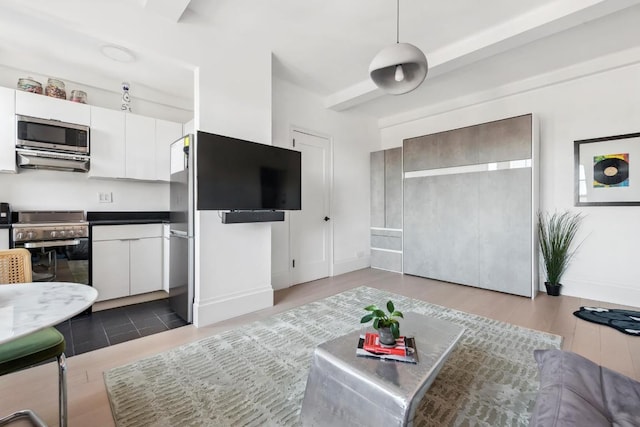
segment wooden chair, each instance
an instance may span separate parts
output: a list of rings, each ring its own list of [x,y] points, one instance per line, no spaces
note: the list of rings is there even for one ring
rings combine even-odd
[[[65,343],[64,336],[52,326],[45,329],[0,345],[0,376],[21,370],[57,357],[59,379],[58,383],[59,391],[59,427],[67,427],[67,401]],[[31,254],[27,249],[11,249],[9,250],[0,250],[0,284],[24,283],[32,281]],[[28,418],[34,426],[46,427],[45,423],[31,410],[21,410],[0,419],[0,427],[22,418]]]

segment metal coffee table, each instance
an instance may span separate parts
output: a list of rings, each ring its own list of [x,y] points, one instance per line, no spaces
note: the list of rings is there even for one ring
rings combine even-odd
[[[451,322],[414,313],[405,313],[405,319],[401,321],[400,329],[402,335],[415,337],[419,363],[414,364],[361,357],[356,357],[356,348],[361,331],[357,331],[339,338],[320,344],[314,352],[301,411],[301,420],[305,426],[349,426],[353,425],[386,426],[411,426],[417,407],[453,349],[464,333],[464,328]]]

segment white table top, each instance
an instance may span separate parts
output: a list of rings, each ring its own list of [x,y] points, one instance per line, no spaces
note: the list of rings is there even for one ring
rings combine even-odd
[[[68,319],[90,307],[99,294],[96,289],[87,285],[63,282],[33,282],[35,283],[5,284],[0,285],[0,344],[4,343],[56,324]]]

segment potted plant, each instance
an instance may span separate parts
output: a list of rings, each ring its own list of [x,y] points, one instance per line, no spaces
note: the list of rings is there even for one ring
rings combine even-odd
[[[389,315],[375,305],[370,305],[364,308],[365,310],[371,312],[360,319],[360,323],[366,323],[372,321],[374,329],[378,330],[379,339],[380,345],[395,346],[396,340],[400,336],[399,327],[399,321],[395,318],[403,318],[402,312],[396,311],[393,303],[390,299],[386,305]]]
[[[545,283],[548,295],[557,296],[559,295],[561,285],[560,281],[578,247],[572,250],[571,247],[583,218],[580,213],[573,213],[566,211],[562,213],[545,214],[538,211],[538,237],[547,279]]]

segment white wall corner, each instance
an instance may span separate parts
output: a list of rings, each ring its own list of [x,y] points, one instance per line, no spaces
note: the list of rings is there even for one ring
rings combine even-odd
[[[277,290],[284,289],[292,286],[291,275],[289,271],[285,270],[286,271],[272,272],[271,281],[272,289]]]
[[[334,262],[333,267],[333,276],[335,276],[362,269],[370,267],[370,256],[366,256],[361,258],[357,258],[355,257],[350,259]]]

